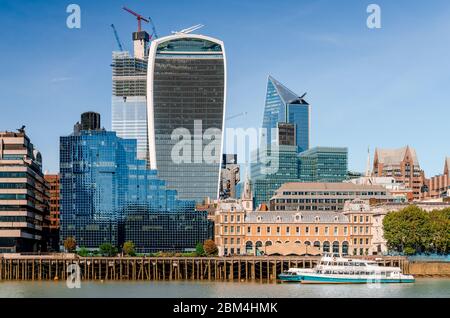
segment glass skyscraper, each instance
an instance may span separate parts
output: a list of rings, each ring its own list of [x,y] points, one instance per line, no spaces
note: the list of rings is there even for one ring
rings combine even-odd
[[[147,107],[147,58],[142,59],[130,56],[129,52],[113,52],[112,73],[112,130],[116,132],[118,137],[126,139],[137,139],[137,151],[138,159],[148,160]]]
[[[299,175],[302,182],[342,182],[347,179],[348,167],[348,148],[332,147],[315,147],[299,154]]]
[[[84,130],[79,128],[84,125],[77,124],[73,135],[60,137],[61,218],[61,241],[70,236],[75,237],[79,246],[94,249],[107,242],[119,247],[126,240],[140,238],[135,242],[137,251],[145,251],[155,245],[160,246],[157,239],[165,240],[166,236],[174,235],[174,241],[178,238],[171,232],[174,227],[164,226],[168,214],[176,214],[175,218],[188,220],[187,222],[178,224],[178,231],[199,231],[198,238],[208,239],[207,232],[202,229],[203,220],[199,219],[191,220],[190,215],[195,209],[195,201],[178,200],[176,191],[167,189],[164,181],[159,178],[156,170],[148,170],[146,161],[137,159],[137,140],[119,138],[116,133],[100,129],[100,125]],[[179,240],[174,243],[177,248],[194,248],[190,240]],[[151,218],[158,226],[155,233],[147,224]],[[191,225],[198,220],[201,224],[193,230]],[[146,246],[138,245],[144,241]],[[134,233],[132,229],[137,229],[138,233]],[[126,226],[131,223],[133,227]],[[153,239],[153,243],[148,240]]]
[[[148,118],[149,151],[150,165],[152,169],[157,169],[160,177],[166,181],[169,188],[177,190],[180,199],[194,200],[200,203],[206,196],[214,199],[218,198],[222,144],[222,135],[224,120],[226,88],[226,62],[223,42],[207,36],[181,33],[176,34],[154,40],[151,44],[149,58],[147,89],[148,107],[147,112]],[[186,160],[174,160],[174,155],[179,156],[180,152],[173,150],[180,141],[180,136],[171,136],[175,130],[183,132],[182,142],[187,146],[183,150]],[[214,144],[215,152],[211,152],[212,160],[205,160],[203,152],[209,152],[207,146],[210,142]],[[205,132],[211,136],[203,139]]]
[[[262,129],[266,129],[267,135],[265,137],[267,141],[267,145],[277,141],[277,136],[273,136],[271,129],[278,128],[278,123],[289,123],[295,125],[295,135],[296,145],[298,148],[298,153],[309,149],[310,143],[310,105],[303,99],[304,95],[300,97],[271,76],[269,76],[268,81]]]
[[[275,147],[273,143],[272,145],[268,147],[262,146],[259,150],[259,157],[256,159],[256,151],[252,153],[251,176],[253,186],[252,186],[254,197],[254,205],[256,209],[262,203],[269,204],[270,199],[278,188],[285,183],[290,182],[298,182],[298,160],[297,147],[292,145],[279,145]],[[277,160],[276,164],[271,160]],[[270,167],[274,168],[273,172]]]

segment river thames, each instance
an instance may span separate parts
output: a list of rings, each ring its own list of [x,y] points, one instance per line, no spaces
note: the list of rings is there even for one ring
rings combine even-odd
[[[110,298],[206,298],[211,297],[216,298],[269,298],[273,297],[290,298],[353,298],[357,297],[370,298],[450,298],[450,279],[437,279],[419,278],[412,284],[352,285],[316,285],[284,284],[245,283],[229,282],[210,282],[188,281],[166,282],[82,282],[80,289],[69,289],[64,282],[11,282],[6,281],[0,282],[0,298],[97,298],[101,297]]]

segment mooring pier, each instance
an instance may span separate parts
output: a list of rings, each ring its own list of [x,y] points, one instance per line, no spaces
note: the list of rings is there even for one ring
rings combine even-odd
[[[62,255],[42,256],[0,256],[0,280],[30,281],[61,280],[67,279],[69,266],[73,264],[79,265],[81,280],[101,281],[115,281],[128,280],[137,281],[184,280],[229,281],[273,282],[280,273],[291,267],[306,268],[313,268],[317,263],[320,257],[184,257],[83,257]],[[400,266],[405,273],[409,273],[409,263],[407,259],[402,257],[384,257],[376,260],[382,266]]]

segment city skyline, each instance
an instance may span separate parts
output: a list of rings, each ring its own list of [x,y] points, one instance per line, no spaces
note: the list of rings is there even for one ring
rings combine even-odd
[[[416,149],[422,166],[428,177],[442,173],[442,163],[449,154],[445,148],[446,136],[442,132],[448,112],[446,108],[449,63],[441,57],[450,52],[445,33],[450,7],[445,1],[435,1],[431,4],[410,4],[405,1],[393,3],[378,1],[382,9],[382,29],[370,30],[365,26],[367,2],[356,5],[336,4],[329,1],[312,1],[274,3],[266,1],[254,5],[235,2],[220,3],[210,10],[202,0],[194,2],[188,6],[175,1],[170,4],[145,4],[130,0],[125,4],[153,17],[160,36],[200,22],[207,26],[199,33],[220,38],[226,44],[229,70],[227,116],[231,116],[245,109],[249,115],[228,121],[227,127],[258,127],[262,120],[267,76],[271,74],[292,90],[298,92],[308,91],[308,102],[312,104],[311,146],[344,146],[349,148],[349,169],[364,171],[367,147],[376,148],[398,148],[408,144]],[[3,59],[23,61],[6,65],[0,82],[8,94],[4,99],[4,107],[0,121],[1,130],[13,130],[24,124],[36,147],[43,153],[44,170],[58,172],[58,137],[70,132],[73,122],[81,112],[91,110],[104,114],[105,128],[110,129],[111,99],[111,51],[118,50],[109,24],[114,23],[127,50],[131,50],[131,34],[136,28],[136,21],[121,11],[122,2],[109,1],[107,5],[78,1],[82,11],[82,27],[78,31],[66,28],[66,5],[55,1],[26,3],[2,1],[0,15],[4,29],[16,30],[6,33],[2,45],[9,45],[2,52]],[[25,49],[23,42],[16,40],[16,34],[26,34],[30,29],[34,32]],[[31,17],[18,25],[14,22],[19,17]],[[48,118],[57,118],[49,125]],[[251,8],[254,15],[245,14]],[[418,46],[418,36],[423,40]]]

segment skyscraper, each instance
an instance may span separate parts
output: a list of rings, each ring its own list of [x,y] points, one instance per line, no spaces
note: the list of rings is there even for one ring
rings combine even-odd
[[[112,71],[112,130],[116,132],[119,137],[127,139],[137,139],[137,147],[138,159],[148,160],[147,108],[147,65],[149,36],[147,32],[142,31],[133,33],[134,53],[132,57],[129,52],[113,52]]]
[[[348,167],[348,148],[332,147],[315,147],[299,154],[299,177],[302,182],[342,182],[347,179]]]
[[[217,199],[219,190],[220,165],[225,107],[226,85],[226,62],[224,45],[222,41],[206,36],[179,32],[173,35],[154,40],[151,44],[149,56],[147,89],[149,152],[150,165],[152,169],[157,169],[161,178],[166,181],[169,188],[178,190],[179,199],[192,199],[200,202],[206,197]],[[182,151],[177,151],[180,141],[184,146]],[[209,153],[211,142],[216,150]],[[182,161],[173,157],[183,155]],[[203,155],[208,152],[209,159]]]
[[[0,253],[38,252],[46,250],[46,233],[48,226],[49,205],[48,200],[48,185],[45,181],[42,171],[42,158],[40,152],[36,150],[24,130],[20,128],[19,132],[0,132]]]
[[[75,237],[79,247],[97,248],[104,243],[110,243],[118,247],[129,236],[134,238],[139,237],[141,242],[149,243],[141,229],[135,234],[132,229],[124,232],[125,236],[120,234],[124,222],[128,221],[138,214],[145,220],[149,219],[153,220],[159,217],[164,218],[164,213],[181,213],[194,211],[195,201],[184,201],[176,199],[176,191],[166,189],[165,182],[157,177],[157,171],[148,169],[146,161],[137,159],[136,140],[118,138],[116,133],[100,129],[98,124],[97,129],[85,130],[75,130],[73,134],[60,138],[60,172],[61,194],[61,241],[70,236]],[[167,228],[159,228],[158,232],[166,234]],[[135,245],[138,250],[152,247]],[[138,228],[139,224],[134,221],[133,228]],[[178,242],[177,248],[184,243]]]
[[[303,98],[306,94],[300,97],[271,76],[269,76],[268,80],[266,98],[262,128],[266,130],[267,136],[266,134],[267,145],[277,141],[277,136],[273,136],[271,129],[279,128],[279,123],[287,123],[295,125],[295,139],[298,152],[302,152],[310,148],[310,106]]]

